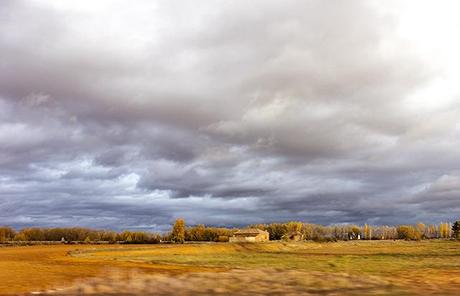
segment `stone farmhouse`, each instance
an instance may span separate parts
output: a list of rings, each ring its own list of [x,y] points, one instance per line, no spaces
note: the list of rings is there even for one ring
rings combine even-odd
[[[269,241],[269,232],[254,228],[250,228],[252,229],[247,229],[239,230],[233,234],[235,235],[231,237],[229,239],[230,242],[262,242]]]

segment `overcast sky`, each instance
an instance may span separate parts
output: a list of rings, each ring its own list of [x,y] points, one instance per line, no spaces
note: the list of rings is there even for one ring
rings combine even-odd
[[[235,225],[293,220],[324,224],[341,223],[389,224],[450,221],[460,218],[460,23],[458,1],[287,0],[123,1],[2,0],[0,4],[0,223],[15,226],[86,226],[99,228],[164,230],[178,217],[185,217],[187,224]]]

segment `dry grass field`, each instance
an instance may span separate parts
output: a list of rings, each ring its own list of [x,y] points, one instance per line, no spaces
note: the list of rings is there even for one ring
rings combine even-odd
[[[353,242],[319,243],[310,242],[298,243],[273,242],[254,244],[238,244],[224,243],[169,245],[109,245],[103,246],[77,245],[16,247],[0,248],[0,294],[14,294],[39,291],[45,291],[49,294],[77,295],[82,294],[115,295],[138,295],[147,294],[166,295],[179,292],[183,295],[226,294],[255,295],[259,294],[326,295],[458,295],[460,291],[460,243],[451,241],[428,241],[416,242],[394,241],[357,241]]]

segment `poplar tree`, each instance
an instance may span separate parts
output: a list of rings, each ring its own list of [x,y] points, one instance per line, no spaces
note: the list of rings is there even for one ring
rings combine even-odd
[[[366,239],[371,240],[372,238],[372,231],[371,227],[367,224],[365,224],[363,230],[364,239]]]
[[[176,220],[172,230],[171,237],[172,241],[173,241],[176,243],[184,243],[185,239],[185,223],[183,219],[180,218]]]
[[[424,223],[420,222],[416,224],[416,229],[419,233],[422,238],[425,238],[426,234],[425,231],[426,233],[426,225]]]
[[[441,238],[448,238],[449,236],[449,223],[440,223],[439,227],[440,235]]]

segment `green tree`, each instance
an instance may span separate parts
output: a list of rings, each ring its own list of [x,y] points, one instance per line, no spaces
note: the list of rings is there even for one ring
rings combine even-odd
[[[173,241],[177,243],[184,243],[185,239],[185,221],[182,219],[180,218],[176,220],[172,230],[171,237],[172,241]]]
[[[279,240],[287,233],[287,229],[286,224],[278,223],[272,223],[268,225],[265,230],[269,232],[270,240]]]
[[[454,236],[454,238],[459,239],[460,239],[460,220],[459,220],[455,222],[454,222],[452,227],[452,231]]]

